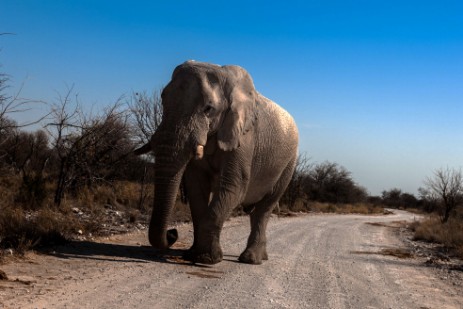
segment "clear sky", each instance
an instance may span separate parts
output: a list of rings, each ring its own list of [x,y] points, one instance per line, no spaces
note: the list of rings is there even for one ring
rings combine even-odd
[[[463,1],[309,1],[165,1],[114,1],[80,0],[65,1],[1,0],[0,5],[0,32],[11,32],[16,34],[0,36],[0,59],[1,71],[11,76],[11,92],[24,83],[23,97],[51,101],[67,89],[67,85],[73,85],[82,102],[90,106],[99,107],[113,103],[120,97],[138,91],[158,89],[167,83],[175,66],[189,59],[224,64],[239,64],[250,72],[259,91],[284,107],[295,117],[300,131],[300,150],[317,162],[330,161],[339,163],[352,172],[354,180],[375,195],[395,187],[414,194],[434,169],[441,167],[462,167],[463,161]]]

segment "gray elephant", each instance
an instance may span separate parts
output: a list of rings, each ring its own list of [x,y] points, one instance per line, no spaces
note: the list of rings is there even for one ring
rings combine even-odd
[[[269,218],[290,181],[296,164],[298,143],[298,132],[293,118],[279,106],[256,91],[250,75],[240,66],[223,66],[193,61],[187,61],[176,68],[169,83],[162,92],[163,120],[149,143],[134,152],[140,154],[153,150],[155,157],[155,194],[154,207],[149,228],[149,241],[154,248],[163,249],[170,247],[177,239],[177,230],[167,230],[168,221],[175,202],[179,186],[183,176],[192,217],[194,230],[194,241],[192,247],[186,252],[185,257],[197,263],[214,264],[220,262],[223,256],[220,244],[220,236],[223,224],[233,209],[241,205],[250,216],[251,229],[246,248],[239,258],[241,262],[259,264],[268,258],[266,247],[266,229]]]

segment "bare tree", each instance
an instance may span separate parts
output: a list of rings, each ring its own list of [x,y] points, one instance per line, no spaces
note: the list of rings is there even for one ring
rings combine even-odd
[[[40,101],[26,99],[21,97],[21,93],[24,86],[24,81],[21,85],[18,91],[14,94],[10,96],[6,94],[6,90],[9,88],[8,84],[9,78],[8,74],[0,73],[0,134],[4,133],[3,131],[15,128],[27,126],[38,123],[46,117],[44,116],[37,120],[32,121],[28,123],[25,123],[19,126],[16,122],[11,120],[8,116],[12,114],[26,111],[30,109],[30,103],[44,103]],[[9,35],[16,35],[15,33],[7,32],[0,32],[0,36]]]
[[[150,141],[151,137],[157,129],[161,122],[163,113],[161,94],[162,90],[158,91],[153,91],[150,95],[146,92],[134,92],[128,103],[131,116],[130,120],[133,134],[137,140],[133,142],[140,144],[145,145]],[[139,208],[141,208],[147,196],[146,191],[148,165],[153,162],[144,161],[143,174],[141,181],[140,188]],[[181,191],[184,197],[184,187],[182,184]]]
[[[160,91],[154,91],[150,94],[143,92],[139,93],[135,91],[128,103],[129,109],[131,113],[131,121],[136,138],[143,144],[145,144],[149,141],[161,122],[162,118],[162,102],[160,94]]]
[[[12,115],[25,112],[31,110],[33,105],[39,104],[43,104],[44,102],[36,100],[32,100],[21,97],[21,93],[24,86],[24,82],[16,93],[12,95],[7,95],[9,76],[0,72],[0,146],[6,142],[16,133],[17,129],[40,123],[47,115],[42,116],[35,120],[22,123],[19,123],[11,118]],[[0,152],[0,158],[3,156]]]
[[[82,187],[90,187],[97,182],[105,182],[110,178],[123,170],[122,161],[132,154],[134,146],[131,140],[130,127],[128,123],[128,116],[126,110],[121,109],[122,105],[117,102],[105,110],[101,114],[93,115],[84,112],[77,98],[72,95],[74,89],[70,88],[66,94],[59,97],[59,102],[53,106],[51,114],[52,120],[46,127],[50,135],[57,159],[58,168],[57,183],[54,200],[56,206],[60,204],[66,190],[75,193]]]
[[[24,127],[39,123],[41,121],[46,117],[46,115],[39,118],[39,119],[20,124],[19,125],[8,117],[13,114],[22,113],[31,110],[32,104],[43,104],[44,102],[36,100],[32,100],[21,97],[21,93],[24,86],[24,84],[22,84],[18,91],[14,95],[10,96],[6,95],[7,84],[8,78],[5,74],[0,74],[0,131],[7,130],[13,128]]]
[[[448,167],[446,168],[441,168],[436,170],[433,177],[429,177],[424,181],[426,189],[421,192],[426,192],[429,198],[432,199],[438,200],[443,209],[442,220],[443,223],[447,222],[452,212],[463,203],[463,175],[461,169],[452,169]]]
[[[306,153],[302,153],[298,155],[296,166],[290,182],[282,198],[282,202],[286,204],[290,210],[293,210],[297,200],[302,198],[306,198],[306,195],[304,191],[304,184],[312,166],[312,164],[310,161],[311,157],[308,157]]]
[[[59,165],[58,170],[57,186],[55,192],[54,203],[59,206],[64,195],[64,191],[66,187],[67,180],[71,171],[71,162],[68,138],[73,134],[77,134],[78,124],[78,120],[80,105],[76,97],[75,101],[73,101],[73,87],[70,87],[64,96],[58,93],[58,102],[52,105],[50,115],[51,121],[45,127],[51,138],[51,143],[57,158],[56,163]],[[72,107],[69,105],[75,105]]]
[[[18,101],[11,97],[6,94],[6,90],[8,87],[8,77],[6,74],[0,73],[0,147],[4,146],[12,136],[14,136],[17,132],[18,125],[16,121],[13,120],[9,117],[11,113],[17,112],[23,103]],[[5,155],[4,149],[0,149],[0,159],[4,159]]]
[[[5,155],[3,163],[9,166],[9,171],[21,175],[21,185],[15,201],[33,208],[40,207],[46,198],[45,181],[45,170],[51,154],[48,144],[48,137],[44,131],[40,130],[33,132],[28,132],[16,130],[14,135],[1,147]]]
[[[8,81],[8,75],[0,73],[0,144],[6,140],[5,138],[8,134],[7,133],[13,129],[17,127],[17,123],[6,116],[11,112],[15,107],[10,97],[6,95],[6,90],[8,87],[7,83]]]

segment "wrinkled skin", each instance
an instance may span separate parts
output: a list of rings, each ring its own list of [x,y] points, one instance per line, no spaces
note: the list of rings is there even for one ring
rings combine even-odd
[[[197,263],[215,264],[222,260],[222,251],[220,245],[220,236],[223,224],[233,209],[241,205],[250,215],[251,229],[246,248],[239,258],[241,262],[259,264],[268,258],[266,247],[266,227],[271,213],[287,186],[293,173],[297,157],[298,135],[296,126],[291,116],[279,106],[256,91],[250,76],[243,68],[236,66],[222,66],[192,61],[188,61],[178,66],[174,71],[171,80],[162,93],[163,119],[150,143],[137,150],[137,155],[153,149],[155,156],[155,198],[153,212],[149,228],[149,239],[152,246],[159,249],[167,249],[177,240],[177,230],[167,230],[168,220],[175,201],[180,182],[183,177],[192,216],[194,231],[194,241],[192,247],[186,252],[185,257]]]

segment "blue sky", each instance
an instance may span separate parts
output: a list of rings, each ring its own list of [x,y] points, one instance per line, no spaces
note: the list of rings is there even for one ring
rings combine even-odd
[[[147,1],[41,1],[2,0],[0,7],[0,32],[12,32],[16,34],[0,36],[0,59],[1,71],[10,75],[12,93],[24,82],[23,97],[51,102],[71,84],[88,108],[100,108],[131,92],[158,89],[167,83],[174,67],[185,60],[192,59],[220,64],[239,64],[250,72],[259,91],[284,107],[294,115],[300,131],[300,151],[311,157],[313,162],[334,161],[344,166],[352,173],[354,180],[374,194],[396,187],[414,194],[434,169],[441,167],[461,168],[463,163],[463,2],[458,1]]]

